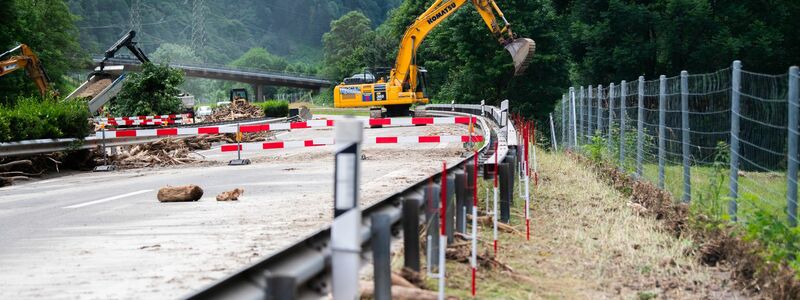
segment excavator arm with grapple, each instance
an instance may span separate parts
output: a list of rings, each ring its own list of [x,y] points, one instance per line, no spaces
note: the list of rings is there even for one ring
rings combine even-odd
[[[346,78],[342,84],[337,85],[334,89],[334,107],[371,107],[376,108],[385,107],[388,115],[407,115],[411,104],[425,104],[429,102],[425,89],[425,78],[426,70],[418,66],[416,62],[416,55],[418,47],[429,33],[438,25],[461,8],[469,1],[471,1],[485,23],[500,44],[511,54],[515,69],[514,76],[523,74],[531,60],[535,50],[535,44],[533,40],[526,38],[516,38],[508,22],[494,0],[436,0],[427,10],[418,17],[412,25],[407,28],[401,41],[396,61],[387,78],[378,79],[369,74],[357,74],[350,78]]]
[[[25,44],[21,44],[10,50],[0,54],[0,76],[3,76],[20,69],[24,68],[28,76],[34,81],[38,88],[40,93],[43,97],[47,95],[50,85],[50,80],[46,72],[42,63],[34,52]],[[21,54],[12,56],[8,59],[3,60],[4,57],[20,50]]]

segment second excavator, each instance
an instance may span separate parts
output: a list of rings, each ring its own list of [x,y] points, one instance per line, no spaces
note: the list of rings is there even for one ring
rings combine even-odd
[[[465,5],[469,0],[437,0],[407,28],[401,41],[395,64],[386,78],[369,73],[357,74],[346,79],[334,88],[334,107],[371,107],[371,116],[383,116],[381,107],[385,107],[387,116],[401,116],[408,115],[411,104],[426,104],[430,101],[425,88],[425,76],[427,71],[417,65],[416,54],[419,46],[430,31]],[[511,54],[514,65],[514,76],[524,74],[536,50],[534,41],[528,38],[516,38],[508,22],[494,0],[470,0],[499,43]]]

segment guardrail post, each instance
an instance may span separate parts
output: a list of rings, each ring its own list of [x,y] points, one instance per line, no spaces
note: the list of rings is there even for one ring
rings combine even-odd
[[[590,84],[590,86],[588,86],[588,97],[587,101],[588,107],[588,116],[587,120],[588,126],[586,134],[586,143],[591,143],[591,137],[593,134],[593,111],[592,106],[593,92],[593,88]]]
[[[690,158],[691,154],[690,149],[690,140],[689,109],[688,100],[689,96],[688,83],[688,71],[682,71],[680,76],[681,84],[681,98],[682,132],[683,183],[683,195],[682,199],[685,204],[691,201],[691,179]]]
[[[363,137],[362,122],[350,119],[336,121],[335,134],[335,139],[337,143],[337,150],[335,155],[334,214],[334,219],[331,230],[332,268],[332,280],[333,298],[338,299],[356,299],[359,294],[359,278],[361,243],[360,239],[361,217],[361,211],[358,206],[359,195],[360,161],[361,154],[360,147]]]
[[[426,268],[429,274],[431,274],[433,266],[438,265],[439,239],[438,240],[439,228],[439,214],[440,202],[437,198],[440,192],[439,187],[434,184],[431,184],[425,187],[426,215],[427,231],[426,236],[427,240],[426,247],[427,249],[426,254],[427,261]]]
[[[615,86],[613,82],[609,84],[608,103],[608,107],[609,111],[608,114],[608,118],[609,124],[608,122],[607,143],[607,150],[610,154],[614,152],[612,150],[613,145],[612,140],[613,135],[612,131],[614,118],[614,114],[613,112],[615,92],[614,90]]]
[[[467,174],[463,172],[457,172],[455,175],[455,183],[454,188],[456,196],[456,210],[453,212],[456,216],[456,226],[455,231],[462,234],[466,232],[466,222],[465,224],[467,188],[468,184],[467,179]]]
[[[516,172],[515,168],[517,165],[516,163],[518,150],[510,147],[506,156],[506,163],[508,163],[509,173],[507,178],[508,182],[508,187],[507,191],[509,194],[508,199],[509,197],[509,204],[513,206],[514,199],[513,195],[515,179],[516,179]]]
[[[730,159],[729,194],[728,213],[731,220],[735,222],[737,217],[738,183],[739,153],[740,149],[739,144],[740,122],[739,117],[740,113],[740,91],[741,69],[742,68],[741,61],[737,60],[733,62],[732,70],[731,89],[731,132]]]
[[[385,214],[376,214],[371,217],[371,244],[373,260],[373,271],[374,293],[374,298],[378,300],[387,300],[391,299],[391,275],[390,254],[391,232],[391,221],[389,216]]]
[[[448,243],[452,243],[454,241],[455,209],[455,189],[453,188],[455,185],[455,180],[454,176],[448,176],[446,179],[446,204],[445,226],[447,239]]]
[[[296,278],[289,276],[281,276],[271,275],[267,277],[267,284],[266,291],[267,297],[265,298],[271,300],[290,299],[296,299]]]
[[[665,125],[666,103],[666,76],[662,74],[659,78],[659,116],[658,139],[658,182],[659,188],[664,189],[665,187]]]
[[[511,191],[509,188],[509,178],[510,172],[509,163],[505,162],[499,164],[499,174],[500,202],[500,215],[498,220],[504,223],[509,223],[510,219],[510,201]]]
[[[480,104],[481,108],[481,116],[485,116],[485,100],[481,100]]]
[[[625,136],[626,126],[626,106],[627,86],[627,82],[623,79],[620,86],[621,91],[620,94],[620,119],[619,148],[620,148],[619,152],[620,170],[625,172],[625,144],[626,140]]]
[[[798,127],[800,124],[798,121],[798,114],[800,91],[800,68],[793,66],[789,68],[788,99],[788,110],[789,110],[787,130],[789,143],[788,148],[787,194],[787,211],[788,221],[791,227],[797,226],[797,194],[798,188],[797,184],[798,162]]]
[[[636,176],[637,178],[641,178],[643,173],[642,167],[643,155],[643,141],[644,121],[643,123],[644,115],[644,76],[640,76],[638,79],[638,89],[637,93],[638,97],[637,110],[637,133]]]
[[[404,267],[405,267],[418,272],[420,271],[420,251],[419,247],[420,243],[419,236],[419,205],[420,200],[411,198],[407,198],[402,202],[403,225]]]

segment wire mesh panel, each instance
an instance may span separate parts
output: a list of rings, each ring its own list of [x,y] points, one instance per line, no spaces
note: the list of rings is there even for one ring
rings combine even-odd
[[[740,159],[739,184],[739,218],[746,221],[749,215],[762,210],[785,217],[785,203],[786,187],[784,178],[787,165],[787,125],[788,112],[787,107],[788,75],[784,74],[775,76],[742,71],[741,75],[740,104],[740,111],[738,116],[741,121],[739,139],[740,143],[738,154]]]
[[[730,178],[737,178],[738,194],[732,192],[741,209],[736,213],[741,221],[756,212],[769,212],[786,218],[787,204],[797,197],[787,197],[787,141],[789,74],[771,75],[741,71],[740,90],[736,95],[732,86],[734,69],[726,68],[710,73],[685,75],[683,88],[681,76],[644,81],[641,88],[638,80],[604,85],[574,88],[575,112],[569,101],[572,94],[567,94],[556,114],[569,119],[557,123],[569,127],[560,130],[583,137],[575,148],[614,163],[630,174],[636,173],[638,150],[641,146],[641,177],[663,187],[676,199],[692,200],[692,205],[707,215],[722,218],[728,213],[725,209],[728,194],[736,185],[731,185]],[[733,121],[732,117],[739,119],[738,149],[730,149]],[[738,172],[730,168],[732,153],[738,157]],[[739,96],[739,112],[732,111],[733,96]],[[573,113],[577,129],[571,129]],[[682,99],[687,99],[685,111],[682,107]],[[641,137],[638,122],[641,115]],[[683,168],[685,157],[688,167]],[[789,179],[793,184],[797,179]]]

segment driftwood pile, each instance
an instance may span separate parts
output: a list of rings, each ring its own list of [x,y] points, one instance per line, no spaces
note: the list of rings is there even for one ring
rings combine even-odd
[[[215,108],[210,116],[205,120],[212,122],[229,121],[241,119],[247,119],[264,117],[264,112],[260,107],[246,103],[236,103],[238,104],[231,103],[231,104]]]
[[[121,151],[116,155],[110,157],[111,161],[120,168],[135,168],[182,165],[201,161],[201,155],[193,155],[193,151],[210,149],[212,144],[221,142],[230,143],[236,143],[232,134],[215,134],[213,135],[203,135],[179,138],[170,138],[148,143],[123,147]],[[268,132],[244,133],[243,135],[242,142],[250,142],[265,141],[271,137],[272,133]]]
[[[5,163],[0,163],[0,187],[4,186],[11,185],[18,180],[28,180],[32,177],[37,177],[42,175],[42,172],[34,173],[29,173],[25,171],[19,171],[21,170],[30,169],[34,163],[30,160],[18,160]]]

